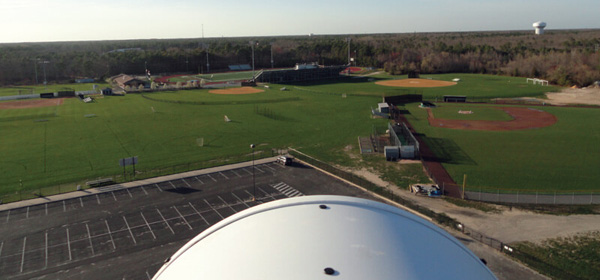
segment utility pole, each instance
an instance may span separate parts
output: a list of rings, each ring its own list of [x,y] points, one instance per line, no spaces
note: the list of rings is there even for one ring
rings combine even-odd
[[[206,49],[206,59],[207,73],[211,72],[210,71],[209,56],[209,45],[207,44],[205,45]]]
[[[254,61],[255,63],[254,54],[254,48],[255,44],[259,44],[258,43],[254,41],[250,41],[249,43],[250,43],[252,51],[252,67],[253,79],[254,81],[255,71],[255,65]]]
[[[271,67],[273,70],[274,66],[273,51],[273,45],[274,43],[272,42],[270,43],[271,47]]]
[[[351,63],[351,38],[349,37],[347,38],[348,46],[348,64],[350,67]]]
[[[44,83],[45,89],[47,84],[46,73],[46,64],[50,63],[50,61],[41,61],[43,62],[39,62],[43,64],[43,69],[44,79]]]

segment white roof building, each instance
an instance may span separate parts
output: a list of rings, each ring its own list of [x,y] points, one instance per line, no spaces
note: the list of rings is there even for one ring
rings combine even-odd
[[[256,206],[228,217],[195,237],[174,254],[154,276],[154,280],[209,279],[365,279],[496,279],[489,269],[470,251],[456,239],[433,224],[417,216],[390,205],[363,199],[337,196],[306,196],[275,201]]]

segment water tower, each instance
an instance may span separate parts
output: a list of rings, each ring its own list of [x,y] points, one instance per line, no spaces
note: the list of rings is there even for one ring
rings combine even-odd
[[[546,27],[546,23],[541,21],[539,21],[532,24],[535,29],[535,33],[536,35],[540,35],[544,34],[544,28]]]

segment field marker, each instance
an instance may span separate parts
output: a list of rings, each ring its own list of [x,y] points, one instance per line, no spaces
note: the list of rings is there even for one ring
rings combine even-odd
[[[157,211],[167,226],[171,231],[173,235],[174,234],[176,233],[174,231],[168,223],[167,221],[159,210],[160,209],[156,208]]]
[[[96,196],[98,204],[99,206],[101,203],[99,197],[99,195],[98,194],[94,195]]]
[[[116,250],[116,246],[113,239],[112,234],[112,233],[108,224],[107,220],[105,220],[105,224],[107,228],[109,236],[110,236],[111,242],[113,246],[113,249]]]
[[[134,244],[137,244],[137,242],[135,238],[127,221],[125,217],[126,216],[122,216],[122,217],[126,224],[128,231],[129,231],[132,238],[134,242]]]
[[[65,200],[61,201],[63,202],[63,212],[66,212],[66,205]]]
[[[68,249],[69,255],[69,260],[72,261],[72,255],[71,251],[70,240],[69,230],[70,229],[66,228],[67,242]]]
[[[117,199],[114,193],[114,191],[112,192],[111,193],[115,201],[117,201]]]
[[[204,182],[202,181],[197,177],[194,178],[202,184],[204,184]]]
[[[193,205],[190,201],[189,204],[196,213],[204,220],[207,225],[211,225],[210,224],[200,213]]]
[[[45,231],[45,264],[44,268],[46,268],[48,264],[48,231]]]
[[[216,210],[205,198],[204,201],[204,202],[209,205],[209,207],[221,217],[221,219],[224,219],[224,217],[217,211]]]
[[[127,187],[126,190],[128,193],[130,197],[130,198],[134,198],[133,197],[131,193]]]
[[[187,225],[190,229],[190,230],[194,229],[192,227],[185,218],[176,207],[177,206],[173,206],[173,207],[178,214]]]
[[[236,171],[235,173],[235,170],[231,170],[235,175],[241,178],[243,176],[239,175]]]
[[[84,206],[82,198],[81,197],[79,198],[81,207],[84,208]]]
[[[143,219],[150,231],[153,236],[154,239],[156,239],[156,237],[151,228],[148,222],[143,214],[143,212],[140,212],[141,215]]]
[[[211,176],[209,175],[211,174],[206,174],[207,176],[215,182],[217,182],[217,180],[216,180]]]
[[[192,186],[184,179],[181,180],[190,188],[192,188]]]
[[[92,256],[95,256],[95,254],[92,241],[91,236],[91,235],[88,224],[86,222],[85,224],[88,235],[88,237],[92,253]]]
[[[228,177],[221,172],[218,173],[223,176],[225,179],[229,179],[229,177]]]
[[[25,256],[25,250],[27,237],[24,237],[23,243],[22,254],[20,270],[21,274],[23,271],[24,262]]]
[[[159,192],[163,192],[163,191],[158,184],[155,183],[154,185],[161,191]]]
[[[237,211],[233,208],[232,208],[230,204],[227,203],[224,199],[217,195],[218,198],[227,206],[232,210],[233,210],[235,214],[236,213],[239,211]]]
[[[149,195],[148,194],[144,187],[142,185],[141,188],[145,194],[145,195]]]
[[[236,195],[234,195],[236,194],[232,192],[231,194],[239,201],[243,203],[247,208],[249,208],[251,207],[247,204],[241,199]]]

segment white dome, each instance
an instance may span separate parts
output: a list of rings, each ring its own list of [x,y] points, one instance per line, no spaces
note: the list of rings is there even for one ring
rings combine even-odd
[[[173,255],[154,276],[154,280],[189,279],[328,279],[333,276],[349,279],[496,279],[489,269],[477,257],[455,238],[431,223],[417,216],[390,205],[363,199],[337,196],[306,196],[275,201],[256,206],[233,215],[212,226],[191,240]]]
[[[538,28],[544,28],[546,27],[546,23],[541,21],[540,21],[533,23],[533,27]]]

